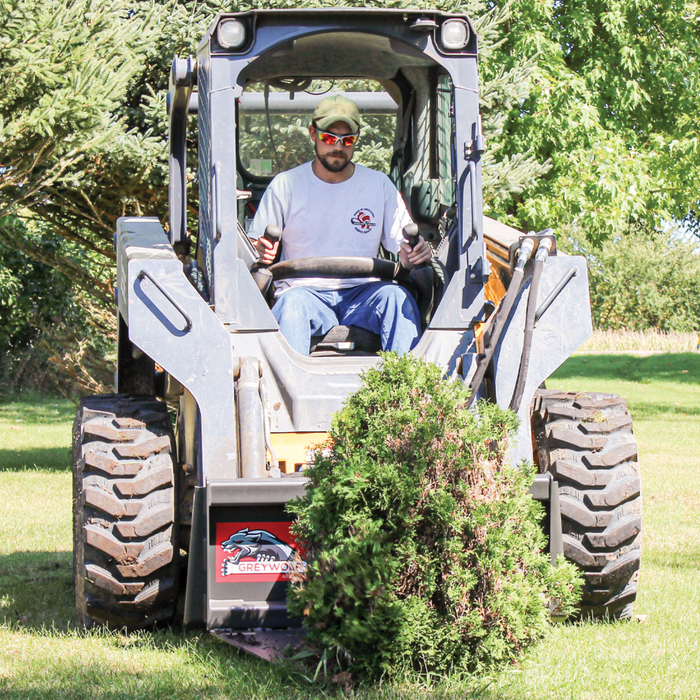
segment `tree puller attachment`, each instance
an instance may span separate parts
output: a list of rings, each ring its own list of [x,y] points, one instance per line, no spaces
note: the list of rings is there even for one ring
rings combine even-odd
[[[138,629],[184,616],[185,625],[200,626],[267,659],[299,636],[300,621],[289,617],[285,598],[290,577],[304,569],[303,554],[292,537],[286,503],[304,493],[310,450],[325,439],[332,415],[360,385],[360,372],[379,363],[377,336],[362,329],[340,326],[313,340],[309,357],[293,351],[271,311],[273,285],[286,278],[322,277],[385,278],[412,291],[421,315],[421,337],[412,352],[469,384],[473,395],[516,410],[521,424],[512,449],[513,461],[534,460],[539,470],[531,494],[544,504],[552,559],[561,554],[581,567],[585,580],[581,615],[617,618],[631,615],[641,555],[641,494],[636,445],[625,401],[612,395],[544,390],[544,381],[591,335],[586,260],[559,252],[552,229],[526,235],[483,216],[481,168],[486,145],[480,122],[476,33],[468,16],[433,11],[355,9],[265,10],[218,15],[193,59],[174,58],[170,83],[170,202],[168,234],[156,217],[123,217],[117,221],[118,331],[116,394],[82,399],[74,428],[74,562],[78,613],[83,624]],[[403,196],[415,224],[403,230],[409,243],[419,235],[433,247],[433,263],[409,271],[390,258],[327,257],[284,260],[266,268],[248,237],[252,215],[274,175],[309,159],[307,126],[322,95],[315,85],[330,85],[333,92],[352,96],[365,120],[387,143],[387,173]],[[187,147],[189,114],[197,120],[199,212],[197,224],[187,218]],[[284,231],[270,226],[265,235],[284,244]]]

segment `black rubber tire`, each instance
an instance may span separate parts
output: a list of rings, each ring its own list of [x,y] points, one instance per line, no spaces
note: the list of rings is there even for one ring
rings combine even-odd
[[[78,616],[85,627],[103,625],[112,628],[135,630],[171,621],[175,613],[177,600],[179,555],[175,505],[177,501],[174,468],[174,439],[166,404],[153,398],[108,395],[84,398],[80,403],[73,430],[73,453],[74,573]]]
[[[536,394],[533,413],[533,433],[540,472],[551,472],[559,485],[564,554],[582,570],[585,581],[579,617],[622,619],[630,617],[636,597],[642,546],[642,494],[636,442],[625,400],[618,396],[598,393],[573,393],[539,389]]]

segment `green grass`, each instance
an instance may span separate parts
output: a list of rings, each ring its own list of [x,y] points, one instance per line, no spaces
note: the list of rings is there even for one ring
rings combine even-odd
[[[133,635],[82,632],[74,615],[71,573],[71,517],[70,434],[73,405],[53,399],[0,401],[0,697],[21,700],[51,698],[113,700],[131,698],[283,699],[321,697],[321,693],[281,669],[248,657],[205,634],[176,629]],[[644,622],[570,624],[558,626],[517,665],[492,679],[484,679],[482,693],[470,693],[451,679],[437,679],[430,689],[396,685],[359,692],[361,698],[454,698],[590,700],[700,698],[700,354],[688,353],[634,357],[622,355],[583,355],[572,358],[548,382],[548,387],[617,393],[627,397],[634,420],[642,467],[645,516],[645,542],[637,612]]]

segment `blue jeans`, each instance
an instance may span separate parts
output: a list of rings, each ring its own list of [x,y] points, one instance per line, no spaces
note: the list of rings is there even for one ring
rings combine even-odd
[[[415,301],[403,287],[387,282],[373,282],[338,290],[318,290],[305,287],[291,287],[282,293],[271,310],[279,324],[281,331],[292,348],[301,354],[308,355],[312,336],[324,335],[337,325],[353,325],[373,332],[381,337],[382,349],[402,354],[416,346],[420,333],[420,317]]]

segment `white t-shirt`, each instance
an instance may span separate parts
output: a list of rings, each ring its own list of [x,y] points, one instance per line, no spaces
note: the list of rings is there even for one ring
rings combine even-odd
[[[342,183],[329,184],[316,176],[310,162],[277,175],[266,189],[248,233],[250,237],[256,239],[264,233],[266,226],[273,224],[283,228],[281,260],[323,256],[351,256],[376,257],[380,243],[390,252],[398,254],[403,237],[402,230],[411,220],[402,197],[386,175],[357,164],[351,177]],[[307,286],[319,289],[335,289],[346,288],[372,281],[366,278],[342,279],[302,278],[291,279],[276,283],[277,292],[293,286]]]

